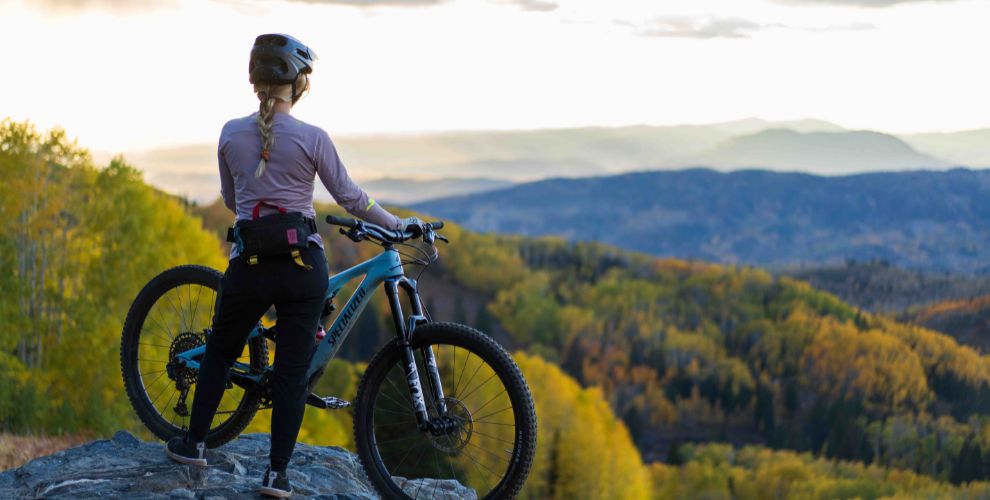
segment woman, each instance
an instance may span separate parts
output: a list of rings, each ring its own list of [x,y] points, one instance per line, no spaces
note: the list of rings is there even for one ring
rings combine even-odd
[[[232,246],[229,265],[221,281],[212,331],[201,363],[188,432],[167,442],[166,454],[177,462],[206,466],[204,440],[223,393],[229,369],[242,352],[248,334],[267,309],[274,304],[277,314],[276,349],[274,362],[270,462],[262,481],[261,493],[282,498],[292,495],[286,471],[304,414],[308,382],[305,378],[328,285],[328,268],[320,236],[314,231],[306,236],[309,245],[294,254],[259,258],[242,256],[242,241]],[[301,212],[315,229],[313,201],[314,177],[318,175],[338,204],[355,216],[393,230],[420,224],[415,218],[402,220],[383,209],[349,178],[326,131],[289,116],[291,108],[308,89],[315,54],[298,40],[280,33],[257,36],[250,58],[249,78],[259,99],[259,112],[227,122],[221,132],[218,151],[222,196],[227,207],[236,213],[237,226],[247,226],[246,221],[276,217],[282,212]]]

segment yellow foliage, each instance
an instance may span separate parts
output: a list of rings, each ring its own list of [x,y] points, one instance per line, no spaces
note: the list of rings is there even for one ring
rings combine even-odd
[[[526,377],[534,397],[539,425],[537,455],[533,469],[522,496],[526,498],[640,499],[649,497],[651,488],[650,477],[624,425],[612,413],[599,390],[594,388],[583,389],[557,367],[537,357],[517,352],[515,358]]]
[[[895,337],[880,330],[859,331],[850,323],[839,323],[827,317],[822,323],[821,328],[805,351],[802,359],[807,368],[806,372],[807,382],[817,386],[834,397],[860,397],[866,404],[885,409],[898,409],[905,406],[917,407],[928,401],[931,396],[920,358],[909,346]]]

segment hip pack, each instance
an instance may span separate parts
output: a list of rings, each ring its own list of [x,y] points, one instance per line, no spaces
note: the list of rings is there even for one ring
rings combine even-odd
[[[296,264],[307,269],[312,268],[301,260],[300,249],[308,248],[308,239],[317,229],[314,220],[305,216],[300,212],[286,212],[283,208],[261,201],[254,207],[251,220],[241,220],[236,222],[234,227],[228,228],[227,241],[236,244],[249,265],[256,265],[260,258],[284,255],[290,255]],[[261,204],[278,208],[279,213],[258,217]]]

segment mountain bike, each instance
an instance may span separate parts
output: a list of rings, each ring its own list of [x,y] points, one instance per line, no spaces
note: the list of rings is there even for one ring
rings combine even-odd
[[[507,352],[486,334],[466,325],[431,321],[420,300],[417,280],[406,276],[403,267],[414,263],[425,267],[437,259],[436,241],[447,241],[439,232],[443,222],[425,223],[421,231],[395,231],[354,219],[328,216],[326,220],[354,242],[374,242],[384,249],[379,255],[330,277],[322,324],[334,313],[334,299],[346,284],[363,276],[321,340],[316,340],[307,376],[311,392],[330,360],[335,356],[379,285],[384,289],[396,335],[372,358],[359,384],[352,411],[356,450],[369,480],[384,498],[505,498],[517,495],[529,472],[536,447],[536,418],[531,394],[522,373]],[[209,336],[221,273],[208,267],[184,265],[160,273],[141,290],[129,310],[122,333],[121,368],[127,395],[140,420],[162,441],[186,432],[199,366]],[[205,440],[211,449],[238,437],[258,411],[271,408],[271,366],[268,359],[268,339],[278,343],[276,329],[265,327],[260,317],[230,372],[223,398]],[[340,398],[310,393],[306,403],[322,409],[339,409],[351,406]],[[407,299],[408,316],[400,298],[400,288]],[[415,247],[417,254],[399,251]]]

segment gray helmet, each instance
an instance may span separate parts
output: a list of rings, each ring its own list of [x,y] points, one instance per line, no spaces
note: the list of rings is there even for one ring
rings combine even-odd
[[[308,74],[312,72],[312,66],[317,57],[314,52],[298,40],[290,36],[282,34],[265,34],[257,37],[251,52],[249,66],[249,81],[253,84],[294,84],[300,73]]]

